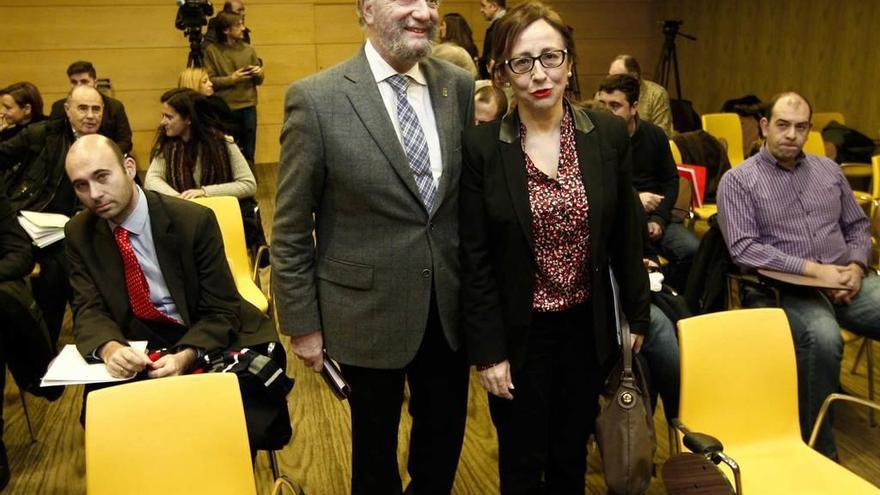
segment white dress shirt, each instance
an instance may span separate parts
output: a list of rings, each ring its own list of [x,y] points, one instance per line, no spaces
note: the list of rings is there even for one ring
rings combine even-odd
[[[422,73],[417,62],[410,70],[403,74],[409,78],[407,98],[417,117],[424,133],[428,146],[431,171],[435,187],[438,186],[443,167],[439,136],[426,78]],[[389,65],[375,49],[370,40],[366,40],[365,51],[367,60],[398,138],[403,147],[403,139],[397,114],[397,93],[386,79],[399,73]]]

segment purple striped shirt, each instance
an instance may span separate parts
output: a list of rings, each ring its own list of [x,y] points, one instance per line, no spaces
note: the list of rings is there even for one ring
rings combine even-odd
[[[866,266],[871,246],[868,219],[855,200],[849,183],[836,163],[824,157],[802,154],[791,172],[781,167],[765,146],[761,151],[724,175],[720,182],[717,195],[719,223],[732,259],[738,265],[749,269],[764,268],[791,273],[802,274],[807,260],[827,264],[845,265],[854,261]]]

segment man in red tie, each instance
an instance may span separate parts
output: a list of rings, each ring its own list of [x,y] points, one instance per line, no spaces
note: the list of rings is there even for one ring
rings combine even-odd
[[[113,377],[128,378],[137,375],[156,378],[187,373],[198,364],[198,358],[221,349],[250,347],[272,356],[267,343],[275,343],[276,349],[283,355],[271,320],[254,307],[240,298],[226,260],[219,226],[212,211],[189,201],[144,191],[134,183],[136,165],[132,159],[123,157],[115,143],[100,135],[83,136],[72,145],[66,159],[65,168],[77,197],[88,210],[71,218],[65,229],[73,292],[73,328],[77,347],[84,356],[101,360]],[[147,340],[149,350],[166,349],[159,358],[128,346],[134,340]],[[246,413],[249,399],[244,396]]]

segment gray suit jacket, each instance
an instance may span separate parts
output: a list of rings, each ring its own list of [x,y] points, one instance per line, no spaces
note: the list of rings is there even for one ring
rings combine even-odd
[[[427,80],[441,145],[443,170],[433,211],[427,212],[362,48],[352,59],[292,85],[287,91],[272,243],[273,286],[281,331],[296,336],[322,329],[326,349],[333,358],[350,365],[375,368],[401,368],[416,355],[426,327],[433,283],[443,331],[453,350],[459,347],[459,264],[458,202],[462,130],[473,122],[473,79],[464,71],[432,57],[420,63]]]

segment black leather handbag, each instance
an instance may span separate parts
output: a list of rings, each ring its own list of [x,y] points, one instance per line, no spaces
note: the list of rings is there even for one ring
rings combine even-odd
[[[613,272],[609,270],[610,274],[616,324],[621,344],[621,359],[607,377],[600,399],[600,410],[596,420],[596,440],[599,447],[606,482],[610,493],[618,495],[640,494],[645,492],[649,486],[653,470],[653,457],[656,447],[656,442],[653,425],[653,413],[650,402],[646,376],[639,360],[635,359],[631,350],[629,325],[621,309],[618,288]]]

